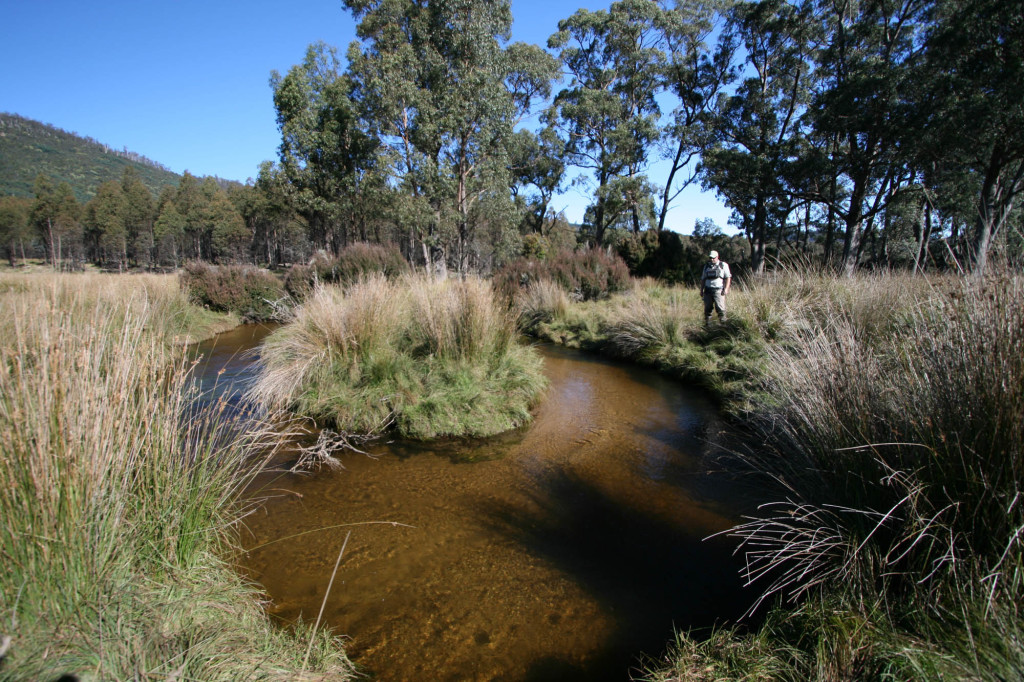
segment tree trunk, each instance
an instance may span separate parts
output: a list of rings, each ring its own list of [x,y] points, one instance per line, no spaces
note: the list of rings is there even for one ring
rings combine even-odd
[[[1012,200],[1008,202],[1000,202],[1000,196],[1003,190],[998,173],[991,164],[987,173],[979,197],[977,215],[973,237],[969,256],[971,273],[977,277],[983,277],[987,264],[989,251],[993,238],[1012,206]]]
[[[757,275],[763,274],[765,267],[765,245],[767,226],[766,224],[767,220],[765,202],[763,195],[758,195],[755,205],[755,210],[751,240],[751,273]]]
[[[932,229],[932,210],[930,202],[925,200],[922,213],[922,220],[919,229],[918,245],[914,263],[915,272],[924,272],[928,250],[928,245]]]
[[[846,232],[844,237],[843,260],[843,272],[848,277],[852,277],[856,270],[861,249],[863,216],[862,207],[865,191],[865,182],[855,182],[849,201],[849,210],[846,217]]]

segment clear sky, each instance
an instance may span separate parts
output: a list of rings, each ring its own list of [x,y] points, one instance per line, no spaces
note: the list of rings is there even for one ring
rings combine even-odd
[[[320,40],[344,50],[354,38],[355,22],[337,0],[99,0],[0,0],[0,111],[17,114],[144,155],[176,171],[243,181],[256,175],[260,161],[276,160],[279,141],[269,81],[273,69],[283,73],[301,61],[308,45]],[[608,0],[513,0],[513,40],[544,44],[561,19],[581,8],[600,9],[608,6]],[[671,229],[689,234],[696,219],[710,217],[725,229],[729,212],[711,195],[694,191],[679,200],[669,219]],[[586,191],[570,190],[552,203],[572,221],[580,222],[587,203]]]

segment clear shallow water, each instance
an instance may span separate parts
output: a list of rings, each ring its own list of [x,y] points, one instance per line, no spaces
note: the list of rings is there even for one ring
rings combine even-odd
[[[740,500],[727,481],[707,473],[707,453],[723,425],[700,395],[654,373],[554,347],[544,347],[550,387],[531,427],[487,441],[377,444],[365,454],[343,453],[343,470],[301,474],[273,472],[262,475],[250,494],[267,498],[260,511],[247,519],[241,570],[267,590],[270,612],[287,622],[316,620],[339,550],[351,532],[324,611],[324,624],[347,637],[350,657],[379,680],[628,680],[642,654],[658,657],[677,629],[699,628],[737,618],[752,600],[741,589],[730,541],[702,538],[731,526]],[[224,390],[230,382],[243,382],[252,369],[253,354],[241,352],[258,344],[267,329],[245,326],[204,345],[201,379]]]

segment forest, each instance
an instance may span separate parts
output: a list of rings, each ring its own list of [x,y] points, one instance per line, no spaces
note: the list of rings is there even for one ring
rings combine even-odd
[[[335,255],[352,242],[393,244],[409,262],[435,272],[486,273],[523,255],[536,256],[587,245],[619,252],[634,274],[660,276],[672,281],[689,280],[712,242],[741,273],[759,273],[777,262],[797,261],[849,274],[862,267],[983,273],[993,257],[1014,265],[1022,260],[1022,219],[1014,204],[1024,185],[1024,106],[1018,92],[1024,77],[1024,24],[1019,6],[1006,0],[830,0],[735,2],[720,0],[619,0],[600,12],[582,9],[560,21],[546,46],[508,42],[513,16],[509,2],[473,0],[445,3],[345,0],[359,37],[344,53],[322,42],[310,46],[303,62],[270,79],[281,139],[278,160],[262,164],[255,180],[243,185],[186,175],[154,196],[133,170],[99,185],[85,204],[68,187],[40,173],[30,196],[0,199],[0,244],[11,262],[34,254],[71,269],[88,262],[112,269],[175,267],[190,260],[277,266],[306,262],[319,250]],[[729,236],[710,220],[697,221],[690,236],[666,229],[666,216],[688,186],[714,190],[731,210]],[[553,197],[571,186],[584,187],[591,197],[582,226],[571,224],[551,207]]]

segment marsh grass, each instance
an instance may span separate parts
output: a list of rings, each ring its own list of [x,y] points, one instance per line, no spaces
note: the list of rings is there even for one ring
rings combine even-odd
[[[1005,589],[1020,591],[1024,511],[1021,498],[1024,470],[1024,288],[1019,278],[1009,278],[996,293],[970,281],[952,290],[935,288],[925,298],[898,291],[899,282],[883,281],[885,289],[899,294],[879,317],[874,306],[851,310],[850,301],[839,302],[816,330],[803,338],[796,353],[777,347],[769,349],[771,371],[765,385],[774,400],[751,413],[749,422],[765,444],[752,461],[785,485],[789,499],[774,508],[770,520],[744,527],[753,543],[768,543],[751,566],[777,576],[770,592],[800,593],[820,585],[857,585],[864,590],[877,590],[898,601],[909,598],[932,601],[942,589],[965,594],[987,586],[993,599]]]
[[[546,287],[542,281],[527,288],[516,302],[522,311],[523,331],[530,335],[567,346],[600,352],[654,367],[664,373],[706,388],[714,399],[727,407],[742,400],[755,388],[762,369],[766,340],[748,310],[747,292],[735,287],[729,298],[730,318],[727,323],[716,323],[709,329],[703,328],[702,303],[696,288],[664,285],[649,279],[635,281],[632,288],[600,301],[573,302],[558,294],[558,286]]]
[[[645,682],[718,682],[722,681],[779,682],[878,680],[908,680],[977,679],[970,670],[926,640],[878,626],[886,620],[875,612],[858,609],[834,602],[808,602],[792,610],[774,609],[755,631],[736,626],[719,628],[707,633],[678,634],[661,660],[648,660],[639,679]]]
[[[444,436],[488,436],[520,426],[531,420],[530,410],[545,386],[540,358],[533,349],[519,345],[515,314],[497,303],[489,283],[478,279],[436,281],[424,276],[407,276],[394,282],[379,275],[361,279],[348,287],[320,287],[296,312],[293,321],[267,338],[261,354],[261,369],[250,395],[259,403],[274,408],[285,408],[347,433],[380,433],[393,427],[404,436],[423,439]]]
[[[729,301],[729,322],[703,330],[696,290],[667,288],[648,280],[604,301],[544,306],[545,297],[532,298],[531,334],[641,362],[708,389],[725,406],[749,445],[729,466],[746,468],[774,498],[731,531],[746,559],[745,578],[762,596],[756,609],[769,614],[767,624],[755,633],[715,632],[706,640],[684,637],[670,663],[647,672],[654,680],[755,679],[1019,679],[1024,673],[1022,595],[1024,565],[1024,280],[1012,272],[988,282],[881,272],[845,279],[794,267],[733,288]]]
[[[0,633],[13,636],[0,670],[3,679],[54,679],[66,673],[88,679],[246,679],[254,677],[293,679],[302,675],[302,644],[267,621],[256,592],[235,574],[224,558],[230,553],[237,521],[244,512],[237,495],[260,466],[251,454],[262,449],[265,435],[215,413],[193,420],[190,366],[180,348],[181,337],[196,333],[190,322],[165,319],[167,314],[191,315],[174,280],[120,277],[67,276],[2,279],[4,341],[0,344],[0,519]],[[318,635],[311,669],[347,676],[352,668],[328,635]]]
[[[754,356],[735,365],[736,373],[748,372],[731,407],[749,443],[740,459],[775,498],[731,531],[746,559],[745,579],[762,594],[756,608],[768,612],[767,623],[755,633],[715,632],[707,639],[683,637],[666,664],[649,671],[650,679],[1017,679],[1024,670],[1021,604],[1024,566],[1024,280],[1011,273],[989,282],[880,273],[847,280],[788,272],[767,277],[735,296],[730,314],[740,327],[689,335],[699,345],[733,344],[723,360],[750,351]],[[670,345],[657,316],[640,333],[628,325],[620,328],[648,348]],[[639,307],[632,319],[645,321],[652,315]],[[723,372],[722,363],[705,371]]]

